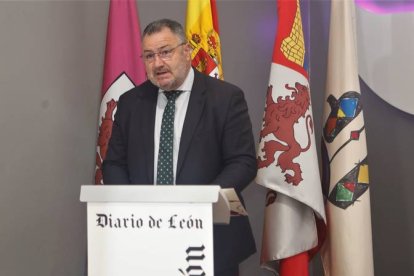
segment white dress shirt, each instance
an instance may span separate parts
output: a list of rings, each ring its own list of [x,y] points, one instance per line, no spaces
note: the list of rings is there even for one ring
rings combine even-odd
[[[190,68],[189,72],[186,78],[181,86],[176,89],[183,91],[175,101],[174,133],[173,150],[173,171],[174,185],[176,182],[176,173],[178,156],[179,148],[183,126],[188,105],[191,91],[193,85],[194,79],[194,73],[193,68]],[[159,143],[163,112],[167,104],[167,99],[163,92],[165,91],[159,88],[158,94],[156,110],[155,122],[154,139],[154,184],[158,183],[157,182],[157,169],[158,161]]]

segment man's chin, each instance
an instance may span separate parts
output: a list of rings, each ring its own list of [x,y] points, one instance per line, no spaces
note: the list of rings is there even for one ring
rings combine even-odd
[[[163,90],[173,90],[173,83],[171,82],[167,82],[163,81],[165,82],[158,82],[158,85],[157,86]]]
[[[171,90],[170,88],[172,83],[164,80],[161,80],[150,78],[149,79],[151,82],[153,84],[159,88],[163,90]]]

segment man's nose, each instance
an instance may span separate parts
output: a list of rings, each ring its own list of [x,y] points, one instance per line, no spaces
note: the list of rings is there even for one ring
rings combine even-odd
[[[164,60],[162,59],[161,58],[158,54],[155,54],[154,59],[154,64],[155,66],[159,66],[164,64]]]

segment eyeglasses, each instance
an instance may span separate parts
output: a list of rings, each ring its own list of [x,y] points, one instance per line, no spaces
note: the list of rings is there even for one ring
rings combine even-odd
[[[160,59],[165,60],[170,60],[175,50],[179,47],[186,44],[186,42],[183,42],[172,48],[163,49],[158,52],[149,52],[145,53],[141,56],[144,60],[145,62],[150,63],[154,61],[155,61],[156,55],[158,55]]]

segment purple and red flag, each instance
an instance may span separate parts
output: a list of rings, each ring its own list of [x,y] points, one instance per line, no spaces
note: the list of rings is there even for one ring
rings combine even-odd
[[[105,158],[109,140],[111,136],[113,121],[118,99],[120,95],[143,82],[146,78],[144,65],[140,56],[142,52],[140,38],[140,32],[139,20],[135,0],[111,0],[109,6],[109,11],[107,32],[105,56],[102,91],[102,97],[100,109],[98,137],[96,156],[95,184],[103,184],[102,179],[102,163]]]

